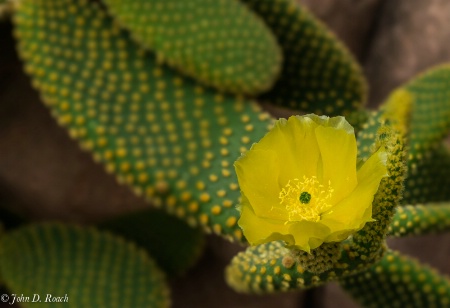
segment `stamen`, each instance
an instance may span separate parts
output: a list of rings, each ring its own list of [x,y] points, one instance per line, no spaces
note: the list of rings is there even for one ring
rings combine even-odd
[[[330,208],[329,200],[334,192],[330,182],[327,187],[320,183],[315,176],[308,178],[304,176],[302,182],[298,178],[289,181],[279,194],[280,202],[287,210],[289,214],[289,221],[299,221],[304,220],[316,222],[320,220],[320,215]]]

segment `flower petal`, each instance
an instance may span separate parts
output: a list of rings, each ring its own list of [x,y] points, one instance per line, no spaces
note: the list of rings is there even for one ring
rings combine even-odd
[[[321,126],[328,127],[332,127],[337,129],[346,131],[349,134],[354,134],[354,129],[347,121],[344,116],[338,116],[330,118],[330,117],[322,115],[323,116],[319,116],[315,114],[307,114],[309,115],[305,115],[305,117],[311,118],[313,121]]]
[[[371,221],[372,211],[372,204],[374,196],[378,189],[381,179],[387,175],[386,160],[386,154],[384,149],[380,149],[372,155],[360,169],[357,174],[358,178],[358,184],[354,191],[346,198],[341,201],[328,212],[322,215],[321,223],[326,225],[331,228],[332,233],[326,241],[340,241],[345,239],[348,235],[362,228],[366,222]]]
[[[280,203],[279,194],[281,189],[277,180],[280,172],[279,166],[280,162],[274,150],[259,150],[253,149],[243,155],[234,163],[241,191],[246,193],[245,195],[254,211],[258,216],[273,219],[277,219],[288,220],[288,214],[285,209],[281,207]]]
[[[319,148],[314,131],[318,125],[308,117],[293,116],[288,119],[288,131],[286,132],[286,136],[292,146],[292,153],[295,157],[296,165],[294,165],[290,168],[295,168],[297,178],[302,179],[303,176],[310,177],[317,174],[317,169],[320,159],[320,155]]]
[[[245,236],[251,245],[256,245],[277,240],[282,240],[289,244],[293,244],[294,242],[293,236],[289,234],[289,226],[284,223],[286,222],[279,220],[274,220],[265,218],[261,218],[257,216],[250,205],[244,200],[241,206],[241,216],[238,222],[239,225],[242,229]]]
[[[361,167],[358,171],[357,175],[358,177],[358,182],[363,182],[368,185],[376,186],[374,193],[378,190],[379,183],[381,180],[381,178],[389,176],[387,169],[387,156],[386,149],[383,147],[373,154],[369,158]]]
[[[310,177],[317,173],[317,166],[320,157],[319,149],[314,132],[318,124],[308,117],[292,116],[288,120],[282,119],[278,120],[273,129],[258,143],[253,146],[252,149],[268,149],[276,151],[280,162],[280,183],[283,187],[288,181],[297,178],[301,179],[304,175]]]
[[[323,224],[315,222],[305,221],[299,221],[291,224],[289,228],[289,232],[293,235],[295,242],[295,246],[307,252],[320,246],[331,232],[329,228]]]
[[[316,174],[320,157],[319,150],[314,131],[318,124],[309,118],[292,116],[289,120],[281,119],[277,121],[273,129],[259,142],[253,145],[251,150],[241,156],[235,163],[236,172],[241,190],[245,192],[254,211],[258,216],[267,218],[288,220],[288,213],[285,208],[280,205],[279,195],[282,188],[291,180],[297,178],[302,179],[304,175],[309,177]]]
[[[318,126],[315,131],[322,161],[323,171],[322,183],[326,185],[330,182],[334,192],[330,200],[330,204],[336,204],[351,193],[355,188],[357,184],[356,162],[357,154],[357,149],[355,136],[353,133],[349,133],[345,130],[332,127]]]

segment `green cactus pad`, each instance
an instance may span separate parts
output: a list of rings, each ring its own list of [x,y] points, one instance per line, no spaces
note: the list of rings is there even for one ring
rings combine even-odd
[[[348,122],[353,126],[356,136],[363,129],[363,125],[366,124],[371,116],[372,112],[363,108],[352,112],[345,117]]]
[[[225,277],[228,285],[236,291],[242,293],[275,293],[306,289],[319,286],[331,281],[334,281],[346,276],[352,275],[364,270],[373,264],[375,260],[370,260],[363,255],[363,257],[354,251],[352,242],[348,239],[342,246],[342,251],[341,258],[336,262],[332,268],[319,274],[312,273],[304,269],[293,257],[290,250],[286,248],[283,242],[272,242],[248,248],[234,257],[225,272]],[[382,256],[380,253],[377,259]]]
[[[0,261],[0,267],[1,275],[11,293],[20,294],[31,297],[35,294],[40,294],[41,302],[20,303],[25,307],[48,307],[49,303],[45,301],[47,294],[64,297],[67,293],[68,302],[56,303],[51,306],[59,307],[169,307],[169,290],[163,274],[156,266],[154,262],[145,252],[129,242],[105,232],[100,232],[92,228],[83,228],[77,226],[47,223],[32,225],[18,229],[3,236],[0,241],[1,256]]]
[[[308,288],[317,286],[329,281],[337,279],[360,272],[371,266],[380,259],[385,250],[384,242],[390,220],[402,194],[403,182],[406,170],[405,163],[405,154],[401,135],[389,126],[383,124],[376,130],[371,151],[376,151],[379,147],[384,146],[388,154],[387,163],[387,168],[389,176],[381,181],[380,186],[373,203],[373,217],[375,221],[367,223],[364,228],[357,232],[350,238],[343,242],[340,257],[333,265],[333,267],[319,274],[312,273],[304,269],[292,256],[291,252],[280,242],[273,242],[249,248],[236,256],[226,270],[226,277],[228,284],[238,292],[253,293],[278,292]],[[318,260],[318,263],[324,263],[328,260]],[[366,128],[371,131],[372,126]]]
[[[399,123],[406,128],[407,136],[409,140],[408,177],[405,183],[405,197],[402,204],[413,204],[429,202],[450,201],[450,193],[447,188],[450,184],[448,176],[450,169],[450,156],[447,148],[442,145],[442,140],[450,132],[450,65],[443,65],[428,71],[424,73],[392,93],[386,102],[384,107],[391,118],[405,117],[401,114],[408,114],[410,124]]]
[[[290,254],[298,264],[302,266],[306,271],[316,274],[319,274],[331,269],[341,256],[341,250],[340,243],[336,242],[327,242],[314,249],[312,249],[308,252],[293,248],[289,248],[290,250]]]
[[[406,189],[403,204],[413,204],[435,202],[441,202],[450,201],[450,190],[447,188],[450,187],[450,177],[448,176],[450,173],[450,152],[446,144],[441,144],[434,149],[414,155],[410,155],[411,160],[409,164],[409,175],[405,185]]]
[[[335,280],[337,277],[335,273],[326,272],[318,275],[308,272],[294,260],[289,251],[282,242],[273,242],[265,244],[247,248],[246,251],[240,253],[234,257],[231,263],[226,270],[226,278],[228,285],[238,292],[245,293],[271,293],[302,289],[318,286],[328,281]]]
[[[341,42],[319,21],[305,8],[291,0],[241,0],[263,18],[275,34],[282,49],[284,61],[281,75],[272,89],[261,97],[262,100],[293,109],[319,114],[334,115],[345,115],[361,106],[366,101],[367,91],[366,83],[359,66]]]
[[[380,127],[384,121],[383,117],[381,112],[377,111],[372,111],[367,113],[367,118],[364,124],[362,124],[357,134],[358,159],[363,162],[367,160],[374,151],[374,147],[376,146],[375,141],[377,137],[377,132]]]
[[[171,276],[177,276],[185,273],[200,257],[204,247],[205,241],[204,234],[198,229],[194,229],[188,226],[185,222],[158,210],[144,210],[124,215],[100,224],[99,227],[124,237],[145,249],[153,258],[164,272]]]
[[[22,0],[15,15],[16,34],[19,44],[19,51],[34,85],[40,92],[42,98],[60,124],[68,129],[71,136],[79,140],[83,148],[93,152],[95,160],[103,163],[108,171],[117,175],[119,181],[132,186],[136,194],[144,196],[155,204],[184,219],[192,226],[202,225],[205,231],[225,235],[230,239],[244,240],[241,231],[236,222],[239,214],[235,207],[241,194],[232,165],[237,157],[265,134],[273,120],[255,104],[239,97],[222,95],[198,85],[192,80],[181,77],[170,69],[157,64],[154,56],[147,53],[132,42],[127,33],[123,31],[93,2],[73,0]]]
[[[103,0],[107,5],[111,14],[115,16],[123,26],[130,30],[133,37],[145,47],[155,52],[159,60],[198,80],[207,85],[213,86],[221,90],[241,94],[257,94],[269,89],[273,84],[281,71],[282,53],[272,33],[260,18],[237,0],[154,0],[150,1],[138,0],[133,2],[118,0]]]
[[[394,216],[389,228],[389,235],[400,237],[415,235],[421,235],[446,231],[450,230],[450,203],[434,203],[432,204],[428,204],[412,206],[410,205],[397,208],[396,214]]]
[[[383,146],[386,150],[387,156],[387,171],[388,177],[382,179],[379,187],[373,202],[372,216],[375,221],[367,223],[363,229],[358,232],[353,236],[354,250],[356,254],[373,261],[376,261],[384,247],[385,238],[392,218],[395,213],[395,210],[403,196],[403,185],[407,170],[406,163],[406,152],[403,141],[403,135],[389,125],[381,125],[376,134],[375,145],[372,150],[373,151]],[[370,124],[368,130],[373,129]],[[362,132],[361,135],[367,135]]]
[[[413,154],[417,153],[422,149],[428,149],[439,144],[442,140],[450,132],[450,65],[444,65],[427,71],[404,86],[400,91],[403,90],[410,95],[411,103],[411,116],[409,134],[411,148],[410,151]],[[394,92],[391,98],[395,101],[398,94]],[[402,104],[408,104],[405,99]],[[407,106],[401,106],[400,108],[407,108]]]
[[[343,288],[349,292],[353,297],[365,307],[381,308],[388,307],[409,307],[413,308],[434,307],[450,307],[450,282],[448,278],[441,276],[434,270],[426,266],[422,265],[417,261],[408,257],[404,256],[397,252],[388,252],[380,262],[367,271],[344,279],[340,281]]]

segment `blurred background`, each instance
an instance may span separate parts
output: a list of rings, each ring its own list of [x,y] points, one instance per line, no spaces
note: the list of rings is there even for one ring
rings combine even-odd
[[[2,21],[0,25],[0,204],[14,212],[35,221],[54,220],[83,223],[93,223],[118,214],[148,207],[147,203],[137,197],[126,187],[119,186],[114,178],[104,172],[103,167],[94,163],[89,154],[82,152],[75,141],[71,140],[65,131],[57,125],[39,99],[39,95],[31,88],[29,79],[24,74],[15,51],[10,21]],[[421,71],[437,64],[450,61],[450,2],[445,0],[305,0],[300,2],[304,4],[342,39],[354,54],[363,68],[370,87],[369,106],[374,107],[383,102],[390,91]],[[206,252],[197,265],[182,278],[172,282],[174,307],[278,307],[359,307],[334,284],[312,291],[269,296],[250,296],[237,294],[227,287],[224,281],[223,270],[232,257],[243,248],[214,236],[209,236]],[[450,234],[390,241],[390,246],[414,256],[438,269],[443,273],[450,274]]]

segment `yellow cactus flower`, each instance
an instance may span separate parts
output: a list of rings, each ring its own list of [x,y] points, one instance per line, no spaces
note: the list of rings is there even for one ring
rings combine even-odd
[[[288,245],[307,252],[318,247],[325,242],[337,242],[342,241],[372,220],[372,201],[382,178],[387,176],[386,161],[387,157],[384,149],[380,149],[375,153],[357,170],[357,147],[353,127],[342,117],[330,117],[311,115],[293,116],[288,119],[281,119],[276,122],[274,128],[234,163],[241,191],[241,216],[238,223],[250,244],[255,245],[276,240],[283,240]]]

